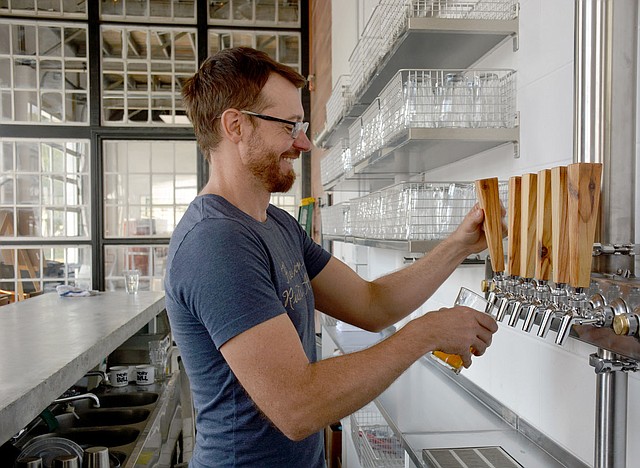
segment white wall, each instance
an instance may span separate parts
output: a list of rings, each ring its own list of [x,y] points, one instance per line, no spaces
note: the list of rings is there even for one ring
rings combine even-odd
[[[573,42],[574,2],[567,0],[520,0],[519,50],[513,54],[512,41],[507,41],[475,66],[514,68],[518,70],[518,108],[520,112],[520,159],[514,159],[511,145],[503,146],[429,172],[427,181],[471,180],[495,176],[502,179],[572,162],[573,116]],[[596,373],[588,363],[588,355],[596,351],[594,347],[569,338],[563,348],[554,344],[551,332],[546,340],[502,324],[486,355],[475,359],[474,365],[463,374],[484,389],[531,424],[588,464],[594,463]],[[458,290],[462,285],[478,291],[484,274],[484,266],[462,266],[451,277],[417,313],[452,305]],[[640,460],[640,444],[636,443],[640,428],[640,376],[632,373],[629,377],[628,442],[627,461]],[[369,277],[374,278],[401,266],[403,253],[369,249]],[[636,233],[640,232],[640,221],[636,218]],[[340,246],[342,255],[350,247]],[[640,175],[640,164],[636,164],[636,174]],[[640,203],[640,196],[636,193],[636,203]],[[636,146],[640,153],[640,138]],[[429,65],[416,64],[416,68]]]

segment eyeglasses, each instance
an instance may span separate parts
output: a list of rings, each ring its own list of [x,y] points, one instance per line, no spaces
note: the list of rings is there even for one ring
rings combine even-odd
[[[291,136],[294,140],[298,137],[301,132],[304,133],[308,130],[309,122],[305,122],[291,121],[267,115],[257,113],[250,111],[245,110],[241,110],[242,113],[259,118],[263,120],[278,122],[286,124],[292,126],[291,132]]]

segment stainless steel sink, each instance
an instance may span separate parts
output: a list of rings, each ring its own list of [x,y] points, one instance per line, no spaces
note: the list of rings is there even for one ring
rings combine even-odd
[[[56,416],[59,425],[59,429],[65,429],[79,427],[106,426],[119,426],[139,423],[146,420],[150,414],[150,410],[145,408],[128,408],[124,409],[95,409],[78,412],[76,414],[70,413],[63,414]]]
[[[98,397],[100,401],[100,408],[117,408],[141,406],[149,405],[155,403],[159,397],[158,393],[152,392],[133,392],[131,393],[115,393],[99,394]]]
[[[167,406],[169,401],[176,405],[174,396],[178,394],[177,376],[166,383],[155,383],[145,388],[130,386],[117,388],[101,387],[92,391],[100,400],[100,408],[95,408],[93,399],[76,399],[67,405],[61,404],[53,408],[53,415],[57,421],[57,427],[52,430],[43,420],[33,427],[28,432],[14,447],[21,451],[33,440],[51,438],[68,439],[69,443],[75,442],[83,449],[94,446],[108,446],[112,459],[117,458],[121,466],[132,467],[136,464],[142,448],[146,446],[150,428],[166,424],[165,411],[172,416],[176,410],[175,406]],[[161,403],[167,409],[159,411],[157,405]],[[166,393],[166,387],[170,388],[170,393]],[[171,438],[171,444],[176,442]]]
[[[93,427],[87,428],[75,428],[63,430],[56,430],[53,434],[57,436],[69,439],[75,442],[84,448],[95,446],[116,447],[126,445],[136,441],[140,433],[138,429],[130,427],[123,427],[104,428],[97,428]]]
[[[140,433],[139,429],[132,427],[117,426],[119,427],[81,427],[63,429],[59,428],[54,431],[38,435],[32,438],[32,441],[51,438],[62,438],[70,440],[76,443],[83,449],[93,446],[118,447],[127,445],[135,442]]]

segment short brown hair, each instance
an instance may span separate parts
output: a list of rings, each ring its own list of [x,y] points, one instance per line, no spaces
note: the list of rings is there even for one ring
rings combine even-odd
[[[277,73],[299,88],[305,87],[306,79],[293,69],[277,62],[263,52],[247,47],[238,47],[223,50],[207,58],[201,65],[197,73],[186,81],[182,89],[183,100],[187,114],[193,126],[198,143],[206,158],[209,159],[209,152],[217,147],[221,140],[219,124],[214,121],[227,109],[232,108],[253,110],[258,112],[268,105],[259,94],[272,73]]]

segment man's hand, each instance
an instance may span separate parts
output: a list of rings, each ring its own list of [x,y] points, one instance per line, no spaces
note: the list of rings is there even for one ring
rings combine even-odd
[[[475,204],[455,231],[450,235],[449,240],[457,243],[462,247],[468,250],[469,253],[477,253],[487,248],[487,243],[483,227],[484,213],[479,204]],[[504,221],[506,210],[502,206],[502,216],[503,238],[507,232],[506,224]]]
[[[433,344],[433,350],[437,350],[452,354],[457,354],[461,356],[465,367],[469,367],[471,363],[471,352],[477,356],[482,356],[492,341],[492,336],[498,329],[496,321],[489,315],[464,306],[457,306],[452,308],[443,308],[437,311],[430,312],[415,320],[417,326],[424,327],[424,334],[426,339]]]

